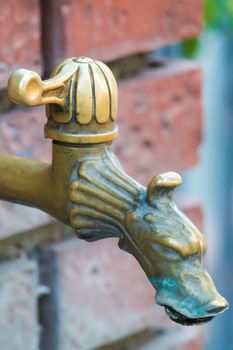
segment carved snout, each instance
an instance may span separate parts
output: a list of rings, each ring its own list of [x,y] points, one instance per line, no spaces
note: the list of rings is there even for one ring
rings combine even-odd
[[[212,280],[208,273],[205,271],[193,271],[193,268],[190,263],[189,269],[193,272],[185,271],[185,267],[178,269],[179,273],[175,276],[163,278],[155,282],[157,289],[156,299],[157,303],[164,306],[167,314],[174,321],[186,325],[190,325],[203,323],[209,321],[218,314],[228,308],[228,302],[218,293]]]

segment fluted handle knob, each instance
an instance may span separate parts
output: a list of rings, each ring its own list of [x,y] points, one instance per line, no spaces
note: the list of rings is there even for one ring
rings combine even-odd
[[[11,76],[8,83],[8,92],[11,99],[16,103],[30,106],[47,105],[47,112],[48,122],[45,127],[45,136],[53,139],[59,141],[74,143],[95,143],[111,141],[117,136],[117,127],[115,123],[117,111],[117,87],[115,79],[111,71],[106,65],[101,62],[84,57],[68,59],[61,63],[53,72],[50,79],[43,81],[37,73],[24,69],[17,69]]]

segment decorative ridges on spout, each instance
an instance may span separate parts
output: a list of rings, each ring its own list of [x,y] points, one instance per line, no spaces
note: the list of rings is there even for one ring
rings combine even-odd
[[[69,193],[71,204],[69,215],[71,224],[76,230],[79,237],[91,241],[106,237],[119,237],[123,235],[124,229],[124,220],[126,215],[138,202],[144,188],[132,179],[126,175],[115,160],[112,155],[110,157],[106,152],[105,157],[98,160],[86,160],[81,163],[77,170],[78,179],[74,181],[70,184]]]

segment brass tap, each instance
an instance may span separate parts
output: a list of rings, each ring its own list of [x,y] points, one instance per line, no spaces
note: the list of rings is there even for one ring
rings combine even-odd
[[[211,278],[204,268],[203,259],[206,248],[204,237],[185,215],[178,210],[172,198],[173,189],[183,181],[177,173],[169,172],[154,177],[146,188],[127,175],[122,168],[119,161],[112,151],[112,142],[117,136],[118,131],[116,123],[117,107],[117,86],[113,75],[109,68],[101,62],[84,57],[66,59],[54,71],[50,79],[42,81],[38,74],[24,69],[16,70],[9,79],[8,90],[11,99],[16,103],[32,106],[46,104],[47,123],[45,127],[45,137],[53,139],[52,165],[5,155],[0,155],[0,198],[5,200],[39,208],[74,229],[78,237],[87,241],[93,241],[109,237],[119,237],[119,247],[134,255],[156,290],[156,302],[164,307],[169,317],[176,322],[186,325],[206,322],[228,307],[228,303],[217,291]]]

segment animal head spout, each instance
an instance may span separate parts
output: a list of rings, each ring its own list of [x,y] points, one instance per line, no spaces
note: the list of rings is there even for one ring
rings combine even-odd
[[[166,173],[153,178],[148,186],[146,197],[137,208],[126,215],[125,226],[132,240],[120,240],[120,246],[134,255],[142,266],[152,284],[156,289],[156,302],[164,307],[169,317],[176,322],[187,325],[200,323],[208,321],[228,307],[228,303],[217,291],[211,278],[204,268],[203,259],[206,248],[206,244],[203,236],[187,217],[178,209],[172,199],[172,190],[183,181],[177,173]]]

